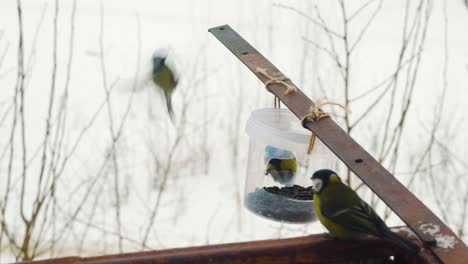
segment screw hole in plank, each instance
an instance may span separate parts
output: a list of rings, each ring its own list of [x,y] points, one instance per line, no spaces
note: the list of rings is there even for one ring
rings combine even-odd
[[[355,163],[361,163],[364,161],[361,159],[357,159],[356,158]]]

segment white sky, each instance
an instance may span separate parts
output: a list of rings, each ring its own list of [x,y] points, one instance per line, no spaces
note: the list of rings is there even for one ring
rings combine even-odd
[[[192,1],[188,0],[170,1],[137,0],[131,1],[105,1],[83,0],[77,2],[74,59],[70,87],[71,135],[84,126],[103,98],[101,71],[99,67],[99,41],[100,7],[102,2],[104,18],[104,57],[108,74],[108,84],[118,79],[117,92],[114,98],[116,113],[121,113],[128,98],[128,91],[138,66],[140,86],[144,87],[147,82],[150,55],[157,48],[169,48],[171,61],[181,76],[183,91],[190,91],[190,83],[199,76],[205,60],[209,78],[193,97],[197,102],[191,112],[191,121],[195,123],[206,117],[210,131],[209,144],[213,153],[213,159],[209,174],[184,170],[170,185],[170,190],[177,191],[177,195],[168,195],[163,201],[164,207],[158,217],[151,248],[162,248],[224,242],[282,237],[324,231],[318,223],[305,226],[283,226],[242,212],[242,230],[238,230],[234,223],[236,214],[233,187],[236,172],[226,171],[231,161],[225,151],[228,146],[227,134],[230,125],[225,117],[237,112],[235,99],[241,86],[244,96],[240,127],[241,131],[250,111],[259,107],[271,107],[272,98],[263,91],[260,83],[208,32],[208,28],[228,23],[296,83],[301,79],[299,68],[305,47],[309,50],[307,69],[303,88],[314,99],[324,95],[313,94],[314,75],[321,74],[332,101],[342,101],[338,78],[328,62],[313,63],[312,47],[304,45],[302,36],[324,42],[312,26],[307,33],[305,20],[292,12],[273,5],[277,3],[294,6],[305,11],[310,10],[309,1]],[[141,237],[147,216],[147,207],[151,207],[156,195],[148,186],[152,175],[142,175],[150,159],[145,142],[150,137],[155,143],[157,153],[166,146],[155,137],[168,122],[160,122],[166,116],[158,94],[148,91],[137,95],[125,141],[129,156],[125,160],[125,173],[131,176],[125,181],[129,194],[123,218],[124,234],[136,239]],[[27,103],[28,144],[35,147],[43,138],[36,132],[42,130],[46,115],[45,106],[50,84],[54,1],[31,0],[23,2],[26,64],[33,63],[33,70],[27,77],[28,86]],[[382,9],[354,55],[351,94],[356,95],[389,76],[396,62],[396,49],[400,43],[404,1],[384,1]],[[435,1],[415,95],[406,144],[410,150],[424,134],[419,126],[431,122],[433,115],[432,108],[439,100],[443,78],[442,72],[444,45],[442,2]],[[468,122],[463,116],[466,106],[468,75],[468,10],[464,9],[461,1],[447,1],[449,46],[448,89],[443,124],[450,125],[453,119],[459,132],[468,130]],[[5,59],[0,66],[0,101],[8,101],[11,97],[16,75],[17,17],[14,1],[2,0],[0,4],[0,54],[8,48]],[[97,158],[104,154],[108,143],[107,116],[103,113],[77,153],[77,158],[67,171],[71,182],[81,180],[83,170],[92,175],[98,166]],[[69,18],[72,1],[60,0],[58,42],[58,87],[65,82],[65,70],[68,57]],[[317,1],[326,20],[337,31],[341,30],[335,4],[328,1]],[[112,230],[114,212],[110,208],[111,198],[105,198],[95,223]],[[240,150],[239,185],[243,187],[248,138],[241,132]],[[467,133],[457,133],[450,148],[461,157],[466,157]],[[107,247],[94,249],[88,247],[83,254],[115,253],[114,236],[107,235]],[[148,107],[155,107],[159,123],[153,126],[139,114]],[[355,138],[368,148],[371,143],[363,126]],[[183,95],[181,91],[174,95],[175,112],[182,107]],[[138,18],[141,22],[141,62],[138,64]],[[137,245],[128,242],[124,248],[128,251],[140,250]],[[98,240],[102,234],[96,231],[89,236],[89,241]],[[187,147],[198,144],[201,138],[188,139]],[[352,105],[353,114],[363,110],[363,105]],[[36,28],[40,26],[36,46],[32,45]],[[74,253],[73,245],[67,245],[64,254]],[[0,135],[5,136],[10,132],[2,125]],[[204,117],[201,108],[205,103],[209,113]],[[422,197],[435,210],[432,198]],[[348,9],[353,10],[361,5],[354,1]],[[197,157],[197,153],[185,153],[181,156]],[[358,19],[353,26],[358,27],[365,21]],[[45,17],[40,25],[42,10]],[[394,217],[389,224],[398,223]],[[2,161],[2,174],[6,163]],[[177,218],[175,210],[181,210]]]

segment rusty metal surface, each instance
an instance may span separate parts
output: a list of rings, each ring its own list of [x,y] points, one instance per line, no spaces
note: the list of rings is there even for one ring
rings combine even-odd
[[[429,254],[422,252],[418,255],[406,255],[401,249],[382,239],[374,238],[358,241],[345,241],[332,239],[328,234],[319,234],[305,237],[237,243],[224,244],[196,247],[163,250],[84,258],[72,257],[32,262],[34,264],[55,264],[59,263],[78,264],[105,264],[109,263],[134,264],[160,263],[175,264],[189,263],[194,264],[210,263],[215,264],[287,264],[293,263],[297,264],[340,263],[347,263],[353,259],[356,264],[358,260],[379,259],[388,256],[395,256],[406,263],[433,264],[438,262]]]
[[[306,123],[306,127],[315,134],[325,144],[370,188],[413,230],[422,241],[429,245],[433,253],[444,263],[468,263],[468,250],[465,244],[431,211],[376,160],[342,129],[330,118],[324,118],[317,122]],[[219,40],[265,84],[268,78],[257,72],[258,67],[267,69],[269,75],[283,75],[280,71],[270,62],[227,25],[223,25],[208,30]],[[285,94],[286,88],[280,84],[270,84],[267,90],[276,95],[301,121],[309,112],[310,107],[314,106],[314,102],[298,89],[296,93]],[[436,238],[423,230],[424,225],[438,226],[441,230],[438,234],[439,238],[443,236],[451,236],[456,240],[453,248],[446,249],[436,246]]]

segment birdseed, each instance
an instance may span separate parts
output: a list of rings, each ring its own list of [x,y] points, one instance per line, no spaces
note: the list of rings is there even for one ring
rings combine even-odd
[[[277,187],[279,186],[265,187],[261,189],[257,188],[254,192],[248,193],[245,202],[246,207],[252,212],[258,215],[278,221],[292,223],[305,223],[315,221],[316,217],[313,207],[312,198],[313,200],[313,191],[312,187],[305,187],[294,185],[295,186]]]

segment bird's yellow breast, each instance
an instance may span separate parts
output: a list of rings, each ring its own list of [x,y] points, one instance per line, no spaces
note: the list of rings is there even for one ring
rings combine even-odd
[[[159,72],[155,73],[153,73],[153,79],[155,83],[161,87],[164,91],[164,92],[168,94],[171,93],[173,88],[174,88],[175,84],[173,73],[171,71],[165,64],[160,70]]]
[[[336,223],[335,223],[328,219],[322,214],[320,204],[320,195],[316,194],[314,194],[314,196],[313,200],[315,212],[319,220],[327,229],[333,237],[335,237],[343,239],[349,239],[351,238],[351,234],[342,226]]]

